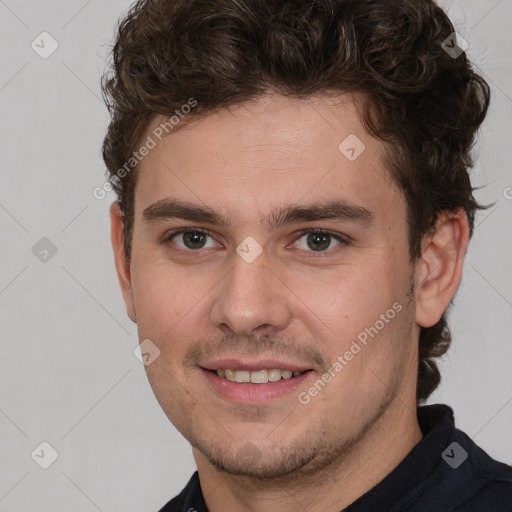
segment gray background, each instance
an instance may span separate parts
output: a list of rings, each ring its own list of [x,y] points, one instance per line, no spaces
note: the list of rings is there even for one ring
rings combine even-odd
[[[92,190],[104,183],[104,168],[99,149],[109,119],[100,97],[99,81],[116,20],[130,3],[122,0],[90,0],[42,1],[0,0],[0,131],[2,182],[0,189],[0,225],[2,240],[0,275],[1,348],[0,371],[0,511],[155,511],[182,488],[195,468],[190,448],[162,413],[147,382],[144,369],[132,352],[137,343],[136,326],[128,319],[117,282],[109,238],[108,208],[114,197],[111,192],[103,201],[93,198]],[[469,42],[468,54],[492,86],[493,103],[476,149],[479,157],[473,176],[475,185],[483,186],[477,197],[496,206],[480,215],[465,265],[465,275],[450,317],[455,342],[442,363],[444,382],[428,403],[443,402],[454,407],[458,426],[494,457],[512,464],[512,393],[510,363],[512,359],[512,273],[509,266],[512,247],[512,174],[510,164],[510,120],[512,112],[512,71],[510,58],[512,1],[465,0],[461,2],[444,2],[459,32]],[[56,449],[60,457],[47,469],[40,468],[30,455],[45,440]],[[46,30],[60,46],[48,59],[41,58],[30,45]],[[48,253],[46,263],[37,258],[32,248],[45,236],[57,247],[57,254]]]

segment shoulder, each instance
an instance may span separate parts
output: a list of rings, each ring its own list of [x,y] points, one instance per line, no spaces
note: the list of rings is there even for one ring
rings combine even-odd
[[[192,476],[187,484],[181,492],[164,506],[159,512],[201,512],[206,509],[203,500],[197,470]]]
[[[492,510],[492,512],[512,512],[512,480],[488,480],[481,488],[477,494],[472,497],[455,510],[455,512],[480,512],[488,510]]]
[[[456,430],[458,442],[468,451],[468,464],[461,475],[473,491],[466,501],[456,508],[456,512],[479,512],[483,510],[491,510],[495,512],[512,512],[512,467],[494,459],[488,454],[463,432]]]
[[[424,456],[438,458],[435,470],[430,477],[414,491],[414,496],[407,496],[407,510],[431,512],[433,502],[438,510],[449,512],[512,512],[512,466],[494,459],[479,446],[464,432],[456,428],[452,409],[442,403],[418,408],[418,418],[425,435],[424,442],[428,449]]]
[[[160,509],[159,512],[181,512],[184,510],[185,502],[185,496],[182,492],[171,500]]]

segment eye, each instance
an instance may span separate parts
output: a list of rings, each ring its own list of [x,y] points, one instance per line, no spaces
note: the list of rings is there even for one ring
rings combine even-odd
[[[307,229],[300,231],[297,240],[299,240],[305,237],[305,243],[303,242],[301,248],[299,245],[299,249],[308,251],[309,250],[315,252],[324,252],[329,249],[333,239],[337,242],[338,245],[347,245],[348,241],[341,236],[318,228],[314,228],[312,229]]]
[[[179,247],[186,250],[192,250],[213,248],[217,246],[217,242],[212,238],[212,241],[209,246],[205,245],[207,238],[211,236],[209,232],[205,230],[197,228],[187,228],[172,233],[166,237],[166,241],[172,241]],[[175,237],[179,241],[181,241],[183,245],[174,241]]]
[[[341,235],[317,228],[310,228],[299,231],[295,242],[300,250],[311,252],[325,252],[329,249],[332,249],[331,245],[334,240],[338,246],[348,245],[349,241]],[[219,247],[219,243],[215,241],[209,231],[199,228],[184,228],[166,235],[164,242],[171,242],[181,249],[188,251],[195,251]],[[212,239],[208,246],[208,237]],[[305,240],[301,242],[304,237]]]

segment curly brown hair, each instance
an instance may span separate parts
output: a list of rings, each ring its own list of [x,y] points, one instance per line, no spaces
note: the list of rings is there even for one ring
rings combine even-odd
[[[103,94],[111,115],[111,121],[103,145],[103,157],[123,215],[125,254],[130,261],[134,211],[134,193],[137,177],[136,166],[119,180],[119,169],[126,165],[155,115],[170,117],[193,97],[197,104],[185,121],[201,118],[217,110],[252,100],[271,90],[287,96],[305,98],[315,94],[361,93],[367,99],[362,115],[366,130],[386,144],[389,171],[403,193],[406,202],[411,263],[420,259],[422,237],[433,230],[440,211],[465,210],[472,236],[476,209],[486,208],[475,201],[468,171],[474,165],[470,154],[477,131],[487,112],[490,98],[489,85],[472,68],[464,52],[457,56],[446,51],[447,39],[452,47],[454,28],[444,11],[431,0],[138,0],[120,21],[112,54],[112,63],[102,80]],[[434,359],[444,354],[452,341],[445,312],[439,322],[430,328],[422,328],[419,341],[417,400],[424,401],[440,383],[440,373]]]

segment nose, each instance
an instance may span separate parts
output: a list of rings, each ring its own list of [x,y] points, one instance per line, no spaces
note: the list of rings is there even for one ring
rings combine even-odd
[[[235,254],[232,268],[219,283],[218,294],[212,308],[210,317],[212,322],[215,326],[225,330],[229,328],[232,332],[242,336],[249,336],[256,332],[280,330],[286,328],[290,322],[292,315],[290,299],[291,293],[282,280],[268,265],[268,261],[263,253],[253,263],[248,263]]]

